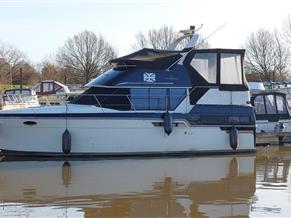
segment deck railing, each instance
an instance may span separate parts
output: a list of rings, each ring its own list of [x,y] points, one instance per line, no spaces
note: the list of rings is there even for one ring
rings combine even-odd
[[[126,94],[84,94],[77,96],[69,101],[70,103],[77,104],[81,104],[94,105],[101,108],[102,110],[106,108],[108,109],[127,110],[131,110],[135,111],[142,110],[156,110],[161,111],[174,110],[182,101],[187,95],[155,95],[147,96],[149,95],[136,95],[134,96]]]
[[[1,96],[2,104],[6,102],[12,103],[27,103],[35,98],[36,102],[38,100],[40,105],[51,105],[66,104],[70,103],[77,104],[93,105],[100,108],[104,111],[104,109],[129,110],[137,111],[146,110],[155,110],[160,111],[175,110],[179,105],[185,98],[190,102],[190,96],[196,89],[203,88],[218,88],[214,86],[197,86],[190,90],[187,94],[185,88],[185,93],[180,93],[179,95],[171,94],[170,96],[168,92],[166,95],[152,94],[143,95],[141,94],[114,94],[116,93],[108,94],[81,94],[77,93],[69,94],[64,93],[53,95],[44,95],[40,96],[23,94],[3,95]]]

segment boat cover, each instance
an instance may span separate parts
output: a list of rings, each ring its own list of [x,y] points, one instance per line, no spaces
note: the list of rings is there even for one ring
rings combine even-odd
[[[138,67],[146,69],[159,70],[165,69],[169,67],[176,61],[183,56],[179,53],[181,53],[181,51],[174,51],[158,50],[145,48],[138,51],[128,55],[118,58],[114,59],[109,62],[112,64],[116,64],[117,66],[128,65],[134,65]]]

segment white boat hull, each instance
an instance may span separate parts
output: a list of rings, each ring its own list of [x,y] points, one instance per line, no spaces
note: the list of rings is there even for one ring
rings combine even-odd
[[[71,154],[144,154],[164,153],[203,152],[234,152],[230,145],[228,132],[216,126],[197,126],[191,127],[184,124],[179,124],[180,126],[173,128],[173,132],[169,136],[165,134],[163,126],[155,127],[152,122],[161,122],[161,120],[143,120],[111,119],[77,118],[67,120],[67,128],[71,135]],[[1,150],[8,150],[26,152],[58,153],[62,154],[62,135],[66,128],[66,119],[33,119],[37,124],[37,126],[22,126],[27,119],[10,119],[0,121],[6,124],[1,126]],[[253,140],[253,131],[239,131],[239,145],[236,152],[243,151],[249,151],[254,148],[254,144],[250,144]]]

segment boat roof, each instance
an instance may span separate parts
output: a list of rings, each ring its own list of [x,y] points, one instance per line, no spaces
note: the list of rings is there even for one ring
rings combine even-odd
[[[125,56],[111,60],[110,63],[114,64],[114,68],[102,74],[85,85],[85,87],[168,87],[186,87],[190,88],[196,86],[215,86],[222,90],[244,91],[248,89],[243,72],[242,64],[245,50],[241,49],[221,49],[217,48],[209,49],[186,49],[178,51],[159,50],[146,48]],[[232,67],[237,66],[239,70],[233,73],[240,73],[241,82],[237,83],[228,82],[223,84],[220,81],[221,73],[220,64],[222,57],[229,61],[228,57],[232,57],[231,55],[236,55],[241,58],[237,59],[238,63],[229,65]],[[213,70],[216,75],[215,81],[208,80],[208,70]],[[191,61],[197,56],[199,66],[196,70]],[[230,76],[230,80],[235,78],[231,76],[232,71],[229,71]],[[223,66],[229,62],[225,61]],[[201,67],[200,67],[202,63],[206,63]],[[235,61],[233,57],[231,61]]]
[[[286,96],[286,93],[274,90],[265,90],[267,91],[261,90],[263,91],[260,91],[251,95],[254,97],[261,95],[277,95]]]
[[[248,82],[248,85],[251,91],[254,91],[252,90],[257,91],[264,91],[265,89],[263,82]]]
[[[161,50],[145,48],[138,51],[128,55],[118,58],[111,60],[110,63],[119,66],[134,66],[146,69],[156,70],[160,70],[165,69],[169,67],[176,61],[180,58],[182,57],[181,52],[182,51],[177,51]]]
[[[33,89],[29,88],[16,88],[12,89],[8,89],[4,91],[4,94],[13,94],[11,93],[16,94],[22,94],[24,92],[25,94],[29,93],[33,93],[31,94],[35,93]]]

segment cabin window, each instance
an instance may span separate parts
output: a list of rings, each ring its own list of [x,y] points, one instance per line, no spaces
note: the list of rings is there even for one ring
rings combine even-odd
[[[257,114],[259,115],[266,114],[265,106],[264,101],[264,96],[257,96],[255,99],[254,103],[256,115]]]
[[[144,110],[148,109],[148,104],[149,104],[148,100],[149,96],[148,89],[131,89],[130,94],[131,98],[131,102],[132,102],[134,108],[131,109],[140,110]]]
[[[54,84],[55,88],[55,91],[58,92],[64,92],[64,90],[60,85],[56,84]]]
[[[186,89],[181,88],[177,88],[175,89],[170,89],[170,94],[169,92],[170,98],[170,110],[174,110],[182,101],[186,96],[187,95],[186,90]]]
[[[255,111],[257,115],[285,115],[289,116],[289,114],[285,99],[283,96],[279,95],[267,94],[269,95],[260,95],[256,97],[255,97],[254,101]]]
[[[52,92],[54,90],[53,85],[53,83],[43,83],[43,92]]]
[[[149,91],[150,106],[150,110],[165,110],[166,106],[166,102],[167,90],[165,89],[149,89],[150,93]]]
[[[131,101],[134,107],[133,109],[138,110],[165,110],[166,104],[167,89],[161,88],[154,89],[144,88],[133,88],[130,93],[131,97]]]
[[[129,89],[125,88],[119,88],[115,89],[107,88],[91,87],[77,98],[72,100],[71,103],[75,104],[92,105],[99,107],[121,110],[166,110],[167,104],[170,110],[174,110],[181,102],[185,98],[186,94],[186,89],[182,88],[175,88],[171,89],[167,88],[133,88]]]
[[[276,109],[275,101],[274,96],[275,95],[267,95],[266,97],[265,95],[265,100],[266,104],[267,114],[277,114]]]
[[[286,114],[287,112],[287,110],[285,100],[282,96],[276,96],[276,100],[278,112],[278,114]]]
[[[130,93],[131,97],[131,102],[133,105],[132,109],[139,110],[166,110],[167,105],[167,103],[170,110],[174,110],[181,102],[185,97],[186,95],[186,89],[180,88],[166,89],[168,88],[132,88]]]
[[[241,55],[239,54],[235,54],[221,53],[221,84],[242,84],[242,72],[241,59]]]
[[[214,53],[196,53],[190,64],[207,82],[212,83],[216,83],[217,73],[217,55]]]
[[[130,110],[129,93],[129,89],[123,88],[107,88],[95,87],[91,87],[75,99],[72,99],[70,103],[76,104],[87,105],[94,105],[98,107],[108,108],[112,109],[121,110]]]

